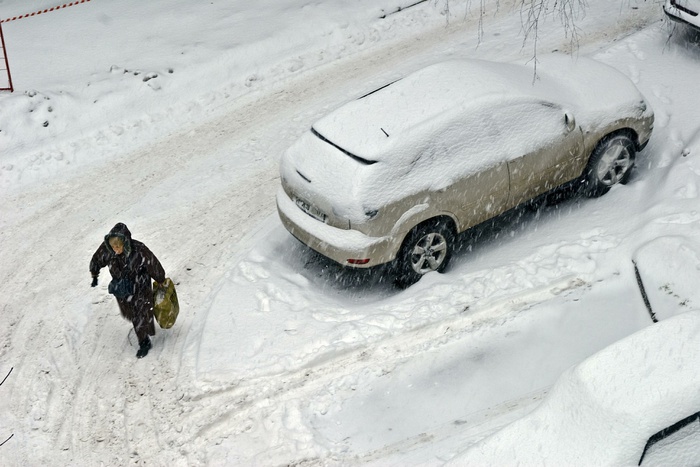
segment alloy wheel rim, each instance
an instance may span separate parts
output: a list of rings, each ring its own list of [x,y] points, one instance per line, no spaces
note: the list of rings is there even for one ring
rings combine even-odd
[[[429,233],[421,238],[415,245],[411,253],[411,266],[415,272],[422,275],[428,272],[437,270],[444,261],[447,254],[447,241],[445,237],[438,233]]]
[[[611,186],[620,182],[631,166],[631,154],[625,145],[618,143],[608,148],[599,161],[597,168],[597,176],[601,183],[607,186]]]

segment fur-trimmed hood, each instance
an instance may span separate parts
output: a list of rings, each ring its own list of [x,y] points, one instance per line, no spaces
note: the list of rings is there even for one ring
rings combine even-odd
[[[113,249],[109,243],[109,238],[116,237],[122,239],[124,243],[124,253],[127,257],[131,254],[132,248],[132,244],[131,233],[128,228],[124,223],[117,223],[104,238],[104,242],[108,250],[114,253]]]

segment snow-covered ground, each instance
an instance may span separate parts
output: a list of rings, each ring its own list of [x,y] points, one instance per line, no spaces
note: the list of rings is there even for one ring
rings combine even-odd
[[[679,31],[671,37],[658,0],[589,0],[586,14],[577,18],[579,53],[611,64],[629,76],[651,103],[656,113],[655,130],[630,183],[598,199],[570,199],[535,212],[516,213],[473,232],[445,274],[427,276],[408,290],[398,291],[373,274],[341,270],[301,246],[280,224],[274,207],[279,156],[314,120],[349,100],[420,67],[448,58],[472,57],[531,64],[534,43],[523,41],[518,1],[488,0],[481,37],[479,16],[462,1],[426,2],[386,16],[412,0],[136,1],[93,1],[2,24],[16,92],[0,94],[0,382],[0,433],[2,465],[115,465],[442,464],[507,422],[533,410],[562,372],[600,349],[652,323],[638,289],[632,261],[636,260],[657,316],[664,318],[700,307],[700,124],[697,118],[700,96],[693,90],[700,75],[700,48],[693,36]],[[156,333],[153,351],[143,360],[135,359],[135,340],[107,290],[106,270],[97,289],[90,288],[89,259],[104,235],[121,221],[157,255],[177,285],[182,312],[174,328]],[[552,18],[540,26],[537,52],[572,51],[569,38]],[[58,0],[0,0],[0,19],[60,5]]]

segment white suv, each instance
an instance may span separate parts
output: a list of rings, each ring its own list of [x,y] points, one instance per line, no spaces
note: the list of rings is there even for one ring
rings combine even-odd
[[[590,59],[560,55],[538,56],[537,81],[530,66],[465,59],[436,63],[344,105],[314,123],[284,154],[280,161],[281,187],[276,198],[281,223],[300,241],[330,259],[350,268],[366,268],[391,263],[396,284],[407,287],[428,272],[445,270],[455,245],[457,234],[562,185],[572,183],[591,196],[600,196],[616,184],[627,182],[637,152],[645,147],[653,129],[654,112],[628,77],[612,67]]]

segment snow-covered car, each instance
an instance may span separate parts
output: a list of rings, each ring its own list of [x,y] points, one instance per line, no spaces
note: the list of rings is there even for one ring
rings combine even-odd
[[[457,234],[572,180],[580,180],[589,196],[600,196],[616,184],[627,182],[637,152],[646,146],[653,128],[654,113],[633,83],[616,69],[591,59],[553,55],[539,58],[536,75],[532,67],[477,60],[454,60],[431,65],[344,105],[317,121],[283,154],[280,164],[281,186],[276,197],[281,222],[298,240],[331,259],[347,267],[366,268],[392,262],[393,275],[398,285],[410,285],[429,271],[443,271],[450,259]]]
[[[700,30],[700,0],[666,0],[663,9],[668,18],[674,21],[688,25],[695,29]]]
[[[605,348],[562,374],[543,402],[530,413],[506,426],[452,459],[447,465],[502,466],[508,465],[595,466],[700,466],[700,353],[700,311],[691,311],[654,324]]]

